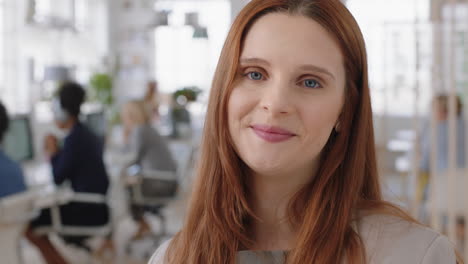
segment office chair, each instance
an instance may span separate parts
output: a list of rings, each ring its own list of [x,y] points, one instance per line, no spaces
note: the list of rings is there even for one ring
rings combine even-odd
[[[20,241],[27,226],[30,220],[37,214],[37,210],[34,209],[34,202],[37,194],[32,191],[28,191],[16,194],[0,199],[0,254],[2,263],[17,264],[24,263],[22,259],[20,244]]]
[[[51,226],[37,228],[36,233],[43,235],[54,233],[60,236],[66,244],[70,244],[85,250],[89,253],[91,252],[91,248],[85,243],[88,238],[100,236],[105,237],[109,235],[112,230],[111,217],[109,211],[109,220],[105,225],[91,226],[87,226],[65,225],[62,223],[60,213],[60,205],[72,202],[77,202],[87,204],[109,204],[107,196],[93,193],[79,193],[68,190],[68,197],[54,204],[50,207],[52,224]]]
[[[134,204],[146,207],[151,209],[149,211],[159,218],[161,222],[161,230],[157,237],[163,237],[167,235],[166,220],[164,216],[161,211],[168,203],[174,200],[177,194],[177,189],[173,195],[165,196],[158,196],[157,194],[154,196],[146,196],[143,194],[142,187],[144,180],[158,180],[162,181],[175,182],[178,186],[177,179],[177,173],[171,171],[149,170],[144,170],[137,175],[141,178],[139,182],[131,186],[132,190],[131,201]]]
[[[170,171],[150,170],[143,170],[134,175],[129,176],[132,177],[139,177],[138,181],[134,181],[130,186],[131,190],[130,195],[130,203],[144,207],[146,211],[157,217],[160,221],[161,225],[160,224],[161,229],[157,232],[153,232],[146,237],[151,239],[150,252],[145,252],[145,258],[149,258],[154,248],[158,246],[168,234],[167,229],[167,222],[165,216],[162,211],[169,203],[177,199],[177,190],[179,186],[179,180],[178,182],[177,172]],[[166,181],[175,184],[174,188],[175,188],[174,192],[170,195],[161,196],[157,194],[150,196],[144,195],[142,188],[144,184],[144,180],[151,180]],[[132,245],[130,242],[126,248],[128,254],[132,254]]]
[[[141,169],[138,165],[129,167],[124,174],[131,177],[134,176],[140,179],[131,185],[132,190],[130,199],[133,204],[139,205],[150,208],[150,212],[160,219],[161,223],[161,230],[157,236],[158,238],[162,238],[167,235],[166,219],[165,218],[161,211],[168,203],[175,200],[181,188],[185,189],[190,182],[189,174],[195,159],[197,148],[193,146],[191,140],[174,140],[169,143],[169,148],[177,164],[177,172],[169,171]],[[174,195],[166,196],[144,196],[142,189],[142,184],[146,180],[156,180],[172,182],[176,181],[177,189],[174,193]]]
[[[146,170],[139,168],[139,166],[131,167],[126,170],[125,174],[130,177],[135,176],[138,180],[134,181],[130,187],[132,191],[129,198],[131,203],[145,207],[145,209],[160,220],[161,228],[158,232],[154,232],[149,236],[152,241],[151,252],[144,252],[146,258],[150,257],[154,250],[168,235],[167,222],[165,216],[162,211],[169,203],[177,199],[180,193],[185,191],[190,183],[191,184],[189,175],[194,161],[197,148],[193,146],[191,140],[172,140],[168,146],[177,164],[177,171]],[[142,190],[144,180],[158,180],[162,181],[175,182],[177,186],[173,195],[165,196],[145,196]],[[126,248],[128,254],[131,254],[131,242]]]

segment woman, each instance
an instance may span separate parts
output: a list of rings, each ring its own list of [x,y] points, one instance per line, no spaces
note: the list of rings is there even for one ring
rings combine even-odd
[[[407,215],[382,199],[377,173],[371,108],[368,83],[366,51],[362,35],[355,20],[342,3],[336,0],[252,0],[235,20],[223,49],[214,79],[207,115],[197,180],[185,226],[171,241],[164,244],[158,249],[150,262],[175,264],[186,263],[286,263],[291,264],[320,263],[456,263],[455,252],[446,238],[417,224]]]
[[[143,174],[147,171],[155,170],[175,172],[173,181],[161,180],[144,179],[141,184],[143,197],[168,196],[173,196],[177,189],[176,164],[172,158],[166,141],[151,125],[151,120],[150,115],[142,101],[130,101],[124,105],[121,113],[121,117],[124,128],[124,138],[128,160],[126,162],[129,166],[138,165]],[[139,205],[132,204],[131,209],[134,220],[138,222],[138,229],[133,238],[137,240],[150,230],[150,227],[143,216],[144,208]]]
[[[84,193],[93,193],[105,195],[110,184],[103,160],[103,147],[100,140],[84,125],[79,120],[80,110],[85,98],[85,91],[78,83],[66,82],[59,89],[58,98],[54,101],[53,110],[56,126],[67,133],[62,148],[60,148],[56,137],[52,135],[47,136],[44,143],[46,153],[51,162],[54,184],[59,185],[69,182],[73,192]],[[109,220],[109,212],[106,204],[94,204],[75,202],[71,202],[60,207],[61,223],[68,226],[97,226],[106,224]],[[33,231],[40,227],[51,225],[51,216],[50,209],[44,209],[37,218],[32,221],[26,233],[27,238],[38,247],[47,263],[67,263],[51,243],[46,235],[38,235]],[[80,244],[85,237],[64,237],[67,241]]]

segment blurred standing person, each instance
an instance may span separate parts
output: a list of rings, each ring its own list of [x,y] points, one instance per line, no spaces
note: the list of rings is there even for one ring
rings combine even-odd
[[[449,163],[448,157],[449,135],[448,107],[449,103],[449,96],[445,94],[440,94],[434,97],[432,104],[436,117],[436,124],[437,136],[436,140],[437,144],[437,158],[435,166],[438,174],[448,169]],[[421,155],[419,183],[421,193],[419,196],[424,201],[427,197],[428,181],[429,179],[431,154],[431,131],[429,122],[427,122],[421,136]],[[456,95],[456,132],[457,136],[456,141],[457,146],[456,153],[456,166],[459,168],[465,168],[465,126],[462,113],[463,111],[463,106],[460,97]]]
[[[0,199],[7,196],[17,193],[27,190],[22,171],[19,165],[9,158],[0,147]],[[9,120],[8,113],[4,105],[0,101],[0,143],[2,142],[7,131],[9,126]]]
[[[422,201],[427,201],[431,182],[429,182],[430,177],[430,173],[434,173],[436,177],[440,174],[444,174],[449,169],[449,140],[450,134],[449,116],[449,95],[445,94],[438,94],[433,99],[432,104],[436,117],[436,125],[437,135],[436,142],[437,158],[435,166],[436,172],[431,172],[431,135],[430,122],[427,122],[421,136],[421,152],[420,173],[418,177],[418,198]],[[457,169],[465,168],[465,124],[463,114],[463,104],[458,94],[456,97],[456,115],[455,119],[456,125],[456,142],[455,165]],[[457,239],[464,241],[465,220],[463,216],[458,215],[456,221]],[[447,215],[443,214],[443,225],[446,229],[447,219]],[[423,210],[421,217],[424,219],[428,217]]]

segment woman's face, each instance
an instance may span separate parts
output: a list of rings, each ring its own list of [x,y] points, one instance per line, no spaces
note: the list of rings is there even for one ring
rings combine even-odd
[[[252,27],[246,37],[240,59],[239,72],[228,105],[228,114],[229,130],[238,154],[245,163],[257,174],[266,176],[301,175],[307,179],[316,171],[320,154],[338,120],[344,102],[345,84],[345,72],[341,52],[338,46],[326,30],[315,21],[303,16],[292,16],[281,13],[273,13],[260,18]]]

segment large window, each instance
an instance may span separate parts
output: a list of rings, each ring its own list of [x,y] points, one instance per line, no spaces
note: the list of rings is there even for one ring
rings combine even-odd
[[[17,34],[15,30],[15,14],[17,11],[18,1],[0,0],[0,97],[2,101],[11,112],[18,112],[18,109],[22,107],[21,101],[17,96],[19,92],[16,83],[16,72],[15,72],[17,60],[16,54],[17,50],[16,42]]]
[[[73,20],[75,8],[73,5],[76,1],[68,0],[34,0],[29,2],[30,6],[28,8],[32,14],[31,22],[37,23],[49,26],[60,27],[64,27],[71,26],[74,22]]]
[[[365,37],[368,55],[370,84],[372,95],[373,109],[376,114],[386,113],[393,115],[411,116],[414,112],[416,69],[416,61],[417,55],[422,64],[418,74],[418,80],[427,79],[430,68],[431,31],[428,27],[429,9],[429,0],[391,0],[347,0],[346,4],[357,20]],[[427,110],[427,101],[431,92],[430,87],[427,82],[421,82],[419,87],[420,109],[423,111]],[[416,47],[416,33],[418,37],[418,47]],[[414,24],[418,20],[418,27]]]
[[[73,68],[77,80],[83,84],[87,83],[92,69],[98,68],[102,56],[107,53],[107,47],[103,44],[107,39],[107,13],[105,9],[108,0],[0,0],[0,98],[12,113],[28,113],[34,110],[42,99],[47,99],[43,96],[48,84],[45,80],[45,66],[61,65]]]
[[[165,10],[170,11],[169,17],[168,26],[157,27],[155,31],[155,75],[159,83],[160,90],[164,92],[172,92],[180,88],[187,86],[197,86],[204,91],[210,88],[214,70],[216,66],[223,43],[230,25],[230,5],[229,1],[212,0],[198,1],[172,1],[162,0],[156,2],[156,10]],[[199,25],[207,28],[208,38],[194,38],[194,27],[185,25],[185,19],[186,13],[194,12],[198,14]]]
[[[450,5],[450,1],[445,1],[440,10],[432,11],[436,17],[440,17],[440,21],[430,21],[429,14],[431,1],[427,0],[348,0],[347,5],[358,21],[365,37],[368,51],[370,81],[374,111],[378,114],[386,113],[390,115],[410,116],[414,114],[416,105],[419,112],[426,115],[429,110],[429,103],[434,90],[438,93],[450,91],[452,68],[454,69],[456,90],[465,97],[466,105],[468,93],[468,4],[457,3],[455,7]],[[452,40],[452,19],[455,26]]]
[[[451,76],[450,73],[451,67],[449,67],[452,58],[450,53],[453,47],[453,60],[455,82],[456,90],[463,95],[464,103],[466,106],[468,97],[468,4],[460,4],[456,4],[455,8],[451,5],[447,4],[442,8],[442,16],[445,23],[443,26],[442,38],[442,52],[444,60],[442,65],[446,67],[442,74],[446,76]],[[453,43],[451,39],[452,23],[455,25],[454,29]],[[444,87],[447,90],[450,84],[448,77]],[[454,21],[451,20],[454,15],[455,17]]]

